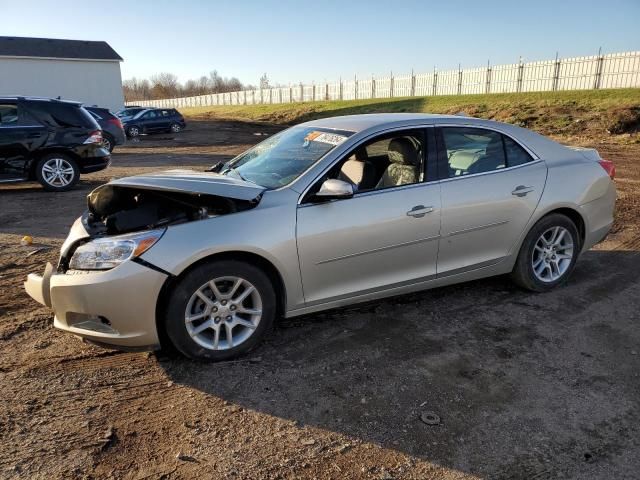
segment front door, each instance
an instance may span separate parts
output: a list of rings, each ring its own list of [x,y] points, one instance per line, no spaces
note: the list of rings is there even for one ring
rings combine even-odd
[[[414,129],[396,132],[375,138],[348,155],[332,169],[330,174],[318,180],[320,184],[328,177],[348,179],[357,191],[352,198],[319,203],[315,203],[311,197],[302,201],[297,210],[297,243],[306,304],[313,305],[415,283],[435,277],[440,227],[440,184],[425,180],[426,143],[423,130]]]
[[[442,204],[442,231],[438,259],[438,276],[444,276],[494,264],[508,256],[521,236],[539,201],[546,183],[547,169],[545,163],[535,158],[510,137],[491,130],[467,127],[443,127],[439,133],[439,143]]]

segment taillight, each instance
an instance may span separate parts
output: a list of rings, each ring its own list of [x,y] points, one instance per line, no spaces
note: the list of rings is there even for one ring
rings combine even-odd
[[[83,143],[84,144],[89,144],[96,143],[101,144],[103,141],[102,131],[101,130],[97,130],[92,132],[91,132],[89,136]]]
[[[110,118],[109,120],[108,118],[108,123],[110,123],[121,129],[123,129],[123,126],[121,120],[118,118]]]
[[[598,162],[607,173],[609,177],[613,180],[615,177],[616,171],[614,163],[611,161],[602,159]]]

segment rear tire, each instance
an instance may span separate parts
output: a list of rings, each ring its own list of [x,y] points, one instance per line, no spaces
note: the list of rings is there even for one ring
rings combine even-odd
[[[110,134],[103,132],[103,145],[110,153],[114,151],[115,145],[115,141],[113,137]]]
[[[566,282],[570,276],[574,268],[582,246],[578,230],[573,221],[564,215],[555,213],[544,217],[534,225],[527,235],[522,245],[511,276],[512,280],[521,287],[536,292],[543,292],[548,291]]]
[[[198,266],[189,272],[178,282],[170,293],[165,320],[166,333],[173,344],[182,354],[193,359],[211,361],[227,360],[246,353],[259,344],[271,327],[276,313],[276,295],[268,276],[261,270],[247,263],[231,260],[211,262]],[[210,285],[214,284],[216,292]]]
[[[78,182],[80,175],[78,167],[75,161],[65,154],[54,153],[43,156],[37,163],[35,169],[36,178],[46,191],[66,191],[71,189]]]
[[[182,129],[181,125],[180,125],[177,123],[172,123],[169,130],[172,133],[179,133]]]

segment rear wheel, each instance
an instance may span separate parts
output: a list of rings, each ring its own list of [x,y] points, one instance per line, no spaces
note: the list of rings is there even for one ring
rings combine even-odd
[[[575,266],[581,247],[580,238],[576,226],[571,219],[561,214],[551,214],[541,219],[531,230],[525,239],[520,251],[511,277],[520,286],[529,290],[540,292],[547,291],[565,282],[569,277]]]
[[[109,152],[113,152],[113,151],[115,147],[115,142],[113,138],[110,134],[103,132],[103,139],[102,143],[103,147],[109,151]]]
[[[36,166],[35,172],[37,180],[41,183],[45,190],[52,191],[65,191],[70,189],[78,182],[80,175],[79,170],[74,160],[64,154],[55,153],[46,155],[39,160]]]
[[[165,323],[167,334],[175,347],[187,357],[204,360],[226,360],[247,352],[258,344],[272,325],[276,310],[275,292],[267,275],[259,269],[246,263],[235,261],[219,261],[201,265],[186,274],[175,287],[170,295]]]
[[[170,127],[170,131],[174,133],[179,133],[182,129],[181,125],[177,123],[173,123]]]

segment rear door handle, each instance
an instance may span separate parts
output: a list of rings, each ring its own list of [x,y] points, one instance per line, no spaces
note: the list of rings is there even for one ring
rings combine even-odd
[[[526,196],[529,193],[534,191],[534,187],[521,185],[515,188],[511,193],[512,195],[520,197]]]
[[[430,207],[426,207],[423,205],[416,205],[418,206],[414,206],[411,210],[406,213],[408,217],[409,216],[416,218],[420,218],[424,217],[427,213],[431,213],[433,211],[433,207],[429,206]]]

